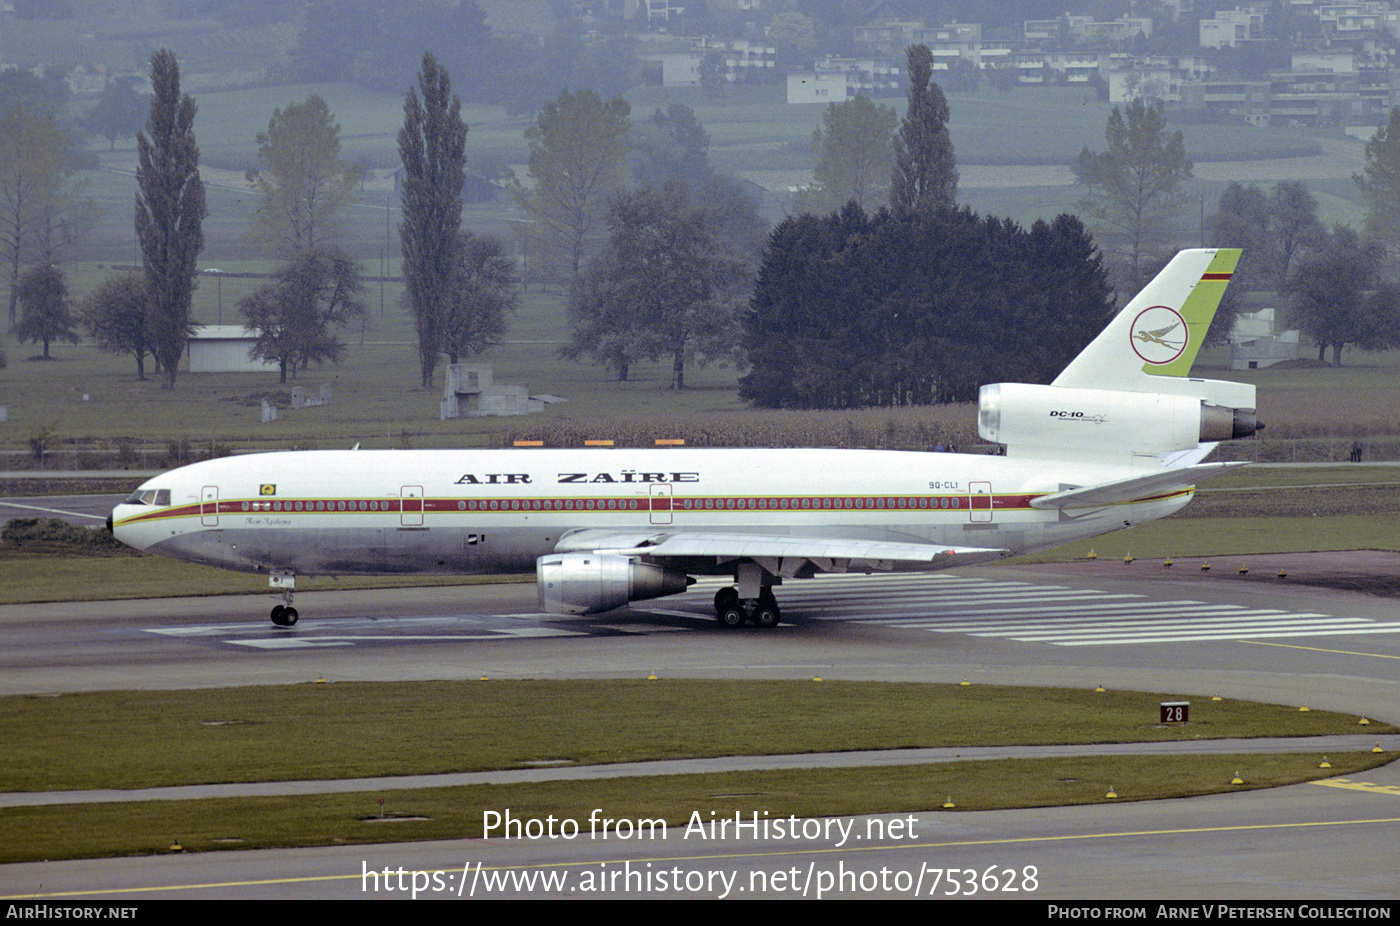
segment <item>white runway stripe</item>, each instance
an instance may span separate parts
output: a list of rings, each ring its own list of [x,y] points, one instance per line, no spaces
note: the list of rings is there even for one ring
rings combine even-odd
[[[937,576],[835,576],[790,583],[778,589],[780,604],[791,613],[799,611],[809,619],[852,621],[937,633],[953,633],[1065,646],[1113,645],[1386,633],[1400,632],[1400,623],[1318,613],[1206,603],[1198,600],[1159,600],[1143,595],[998,580],[941,575]]]

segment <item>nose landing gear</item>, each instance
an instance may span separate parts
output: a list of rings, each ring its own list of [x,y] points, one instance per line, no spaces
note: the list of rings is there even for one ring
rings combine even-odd
[[[280,591],[284,603],[273,607],[270,617],[274,625],[281,627],[292,627],[297,623],[299,616],[297,611],[292,605],[293,594],[295,586],[295,576],[289,573],[281,572],[275,572],[269,575],[269,586]]]

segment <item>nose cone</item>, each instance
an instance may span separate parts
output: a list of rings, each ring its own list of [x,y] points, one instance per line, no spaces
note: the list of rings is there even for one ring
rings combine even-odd
[[[149,539],[141,536],[149,531],[140,531],[139,526],[131,523],[132,519],[151,510],[145,506],[122,503],[116,506],[107,517],[106,522],[107,528],[114,537],[126,545],[142,551],[148,546]]]

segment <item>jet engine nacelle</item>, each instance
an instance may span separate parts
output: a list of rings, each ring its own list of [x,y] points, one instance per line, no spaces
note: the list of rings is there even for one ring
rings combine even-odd
[[[564,553],[540,557],[537,561],[537,578],[540,607],[545,613],[568,614],[587,614],[608,611],[635,602],[684,592],[693,581],[685,573],[635,561],[625,556],[588,553]]]
[[[1060,457],[1097,454],[1116,448],[1139,454],[1159,454],[1192,448],[1202,443],[1252,436],[1260,427],[1253,408],[1232,408],[1212,404],[1198,395],[1100,390],[1039,385],[1001,383],[981,387],[979,409],[979,434],[986,440],[1023,451],[1029,450]]]

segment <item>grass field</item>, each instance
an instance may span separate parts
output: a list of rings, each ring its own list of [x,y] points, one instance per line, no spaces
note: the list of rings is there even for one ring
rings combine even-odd
[[[661,680],[350,683],[173,692],[119,692],[0,699],[0,790],[107,789],[203,783],[399,775],[640,761],[699,756],[762,755],[939,746],[1175,741],[1262,736],[1306,736],[1356,732],[1357,718],[1285,706],[1197,699],[1189,725],[1158,725],[1158,704],[1182,693],[1102,692],[1008,687],[872,683]],[[960,810],[1101,802],[1111,786],[1122,800],[1156,799],[1280,785],[1375,767],[1390,756],[1362,752],[1328,756],[1333,767],[1323,773],[1313,753],[1028,759],[883,768],[843,768],[744,773],[738,794],[733,773],[297,796],[49,806],[0,810],[0,862],[165,852],[177,841],[184,851],[481,837],[484,810],[511,807],[521,816],[586,820],[593,807],[621,819],[655,819],[680,827],[694,810],[812,816],[925,811],[954,796]],[[748,705],[722,725],[690,708],[699,703]],[[1372,724],[1368,733],[1392,733],[1386,724]],[[375,826],[384,816],[407,825]]]

